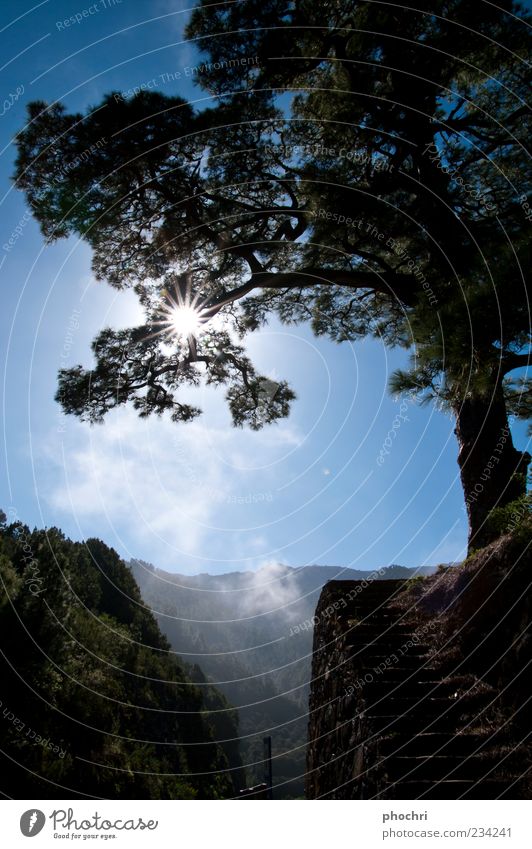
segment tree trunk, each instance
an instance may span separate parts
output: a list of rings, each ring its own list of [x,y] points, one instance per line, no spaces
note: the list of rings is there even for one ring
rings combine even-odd
[[[515,450],[510,431],[502,389],[500,384],[490,398],[471,397],[464,400],[454,408],[456,419],[455,431],[459,444],[458,461],[469,523],[468,550],[479,548],[489,543],[498,535],[486,521],[491,510],[504,506],[518,498],[526,492],[526,468],[531,459],[529,453]]]

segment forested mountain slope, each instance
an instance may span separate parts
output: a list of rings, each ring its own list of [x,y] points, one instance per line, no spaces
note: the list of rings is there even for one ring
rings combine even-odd
[[[0,745],[3,769],[8,778],[12,798],[226,798],[235,794],[240,780],[236,717],[219,691],[195,682],[205,681],[199,669],[189,669],[172,653],[151,612],[146,609],[130,570],[114,551],[95,538],[82,544],[70,541],[57,529],[31,531],[19,522],[8,523],[3,513],[0,534],[0,575],[3,583],[0,601],[0,702]],[[214,740],[230,739],[225,751]]]

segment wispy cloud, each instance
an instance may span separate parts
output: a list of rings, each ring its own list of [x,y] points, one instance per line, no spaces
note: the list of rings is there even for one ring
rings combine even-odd
[[[302,441],[296,428],[288,423],[257,433],[238,431],[226,426],[209,427],[205,421],[177,425],[165,420],[141,420],[129,409],[114,412],[103,426],[91,427],[68,417],[64,434],[50,433],[40,452],[45,461],[46,499],[59,524],[66,516],[75,518],[83,536],[87,526],[111,526],[118,536],[124,531],[130,547],[138,543],[139,549],[129,553],[147,552],[156,562],[182,570],[184,562],[196,557],[199,561],[193,571],[205,570],[205,561],[247,560],[250,556],[257,563],[267,550],[267,539],[259,530],[265,513],[274,498],[275,464]],[[217,416],[211,405],[205,417]]]

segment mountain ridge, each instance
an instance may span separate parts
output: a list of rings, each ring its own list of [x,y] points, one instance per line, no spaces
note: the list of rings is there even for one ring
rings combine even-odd
[[[191,664],[199,664],[209,682],[220,690],[239,713],[243,760],[249,764],[260,764],[248,768],[248,783],[257,783],[263,779],[262,754],[262,736],[271,733],[274,756],[274,770],[278,796],[301,795],[306,741],[309,683],[311,675],[313,616],[322,587],[330,580],[378,580],[390,578],[406,578],[433,573],[433,568],[411,569],[396,564],[378,569],[364,570],[315,564],[299,567],[271,563],[255,571],[237,571],[214,575],[203,573],[191,576],[168,572],[141,560],[131,560],[129,565],[140,588],[142,597],[153,613],[175,652]]]

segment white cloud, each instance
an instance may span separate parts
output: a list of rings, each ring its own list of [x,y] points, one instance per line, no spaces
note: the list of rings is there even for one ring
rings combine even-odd
[[[58,524],[75,521],[82,535],[89,535],[94,527],[113,528],[118,538],[124,535],[130,546],[140,546],[131,555],[148,552],[155,562],[183,572],[192,557],[199,561],[193,571],[204,571],[207,563],[253,559],[268,552],[267,539],[260,530],[274,484],[282,483],[282,455],[302,441],[297,429],[287,423],[256,433],[236,430],[226,426],[209,427],[205,421],[176,425],[165,419],[140,420],[131,409],[122,409],[111,414],[102,426],[90,427],[71,418],[65,419],[65,431],[60,440],[57,433],[50,434],[39,452],[45,459],[42,494],[51,508]],[[212,420],[217,401],[206,410],[205,419]]]

